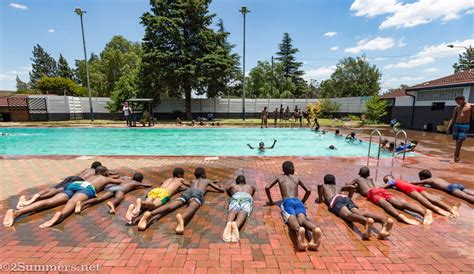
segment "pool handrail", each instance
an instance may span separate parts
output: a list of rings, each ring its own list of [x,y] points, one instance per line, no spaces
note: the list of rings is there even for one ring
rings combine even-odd
[[[397,144],[397,139],[399,134],[403,133],[403,134],[405,138],[405,145],[407,144],[408,140],[407,134],[405,130],[400,130],[395,134],[394,141],[395,146],[394,148],[393,155],[391,156],[395,157]],[[404,150],[403,151],[403,160],[405,160],[406,153],[406,149]]]
[[[381,158],[380,157],[381,150],[381,146],[380,146],[382,142],[382,135],[380,131],[378,130],[373,130],[370,135],[369,141],[368,158],[369,159],[370,159],[370,155],[371,149],[372,138],[375,133],[379,136],[379,140],[378,153],[377,159]]]

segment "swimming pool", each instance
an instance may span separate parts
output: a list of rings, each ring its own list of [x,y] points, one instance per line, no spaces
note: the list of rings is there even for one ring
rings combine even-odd
[[[141,128],[1,128],[0,132],[8,134],[0,137],[0,155],[179,155],[202,156],[367,156],[368,142],[356,142],[352,143],[345,141],[343,137],[335,137],[333,133],[321,135],[307,129],[295,128],[271,128],[267,129],[253,128],[158,128],[151,129]],[[275,149],[261,152],[247,148],[247,142],[256,147],[261,140],[270,147],[274,139],[278,140]],[[376,156],[378,146],[372,145],[372,155]],[[391,157],[390,153],[382,152],[381,157]],[[329,145],[334,145],[338,150],[328,150]]]

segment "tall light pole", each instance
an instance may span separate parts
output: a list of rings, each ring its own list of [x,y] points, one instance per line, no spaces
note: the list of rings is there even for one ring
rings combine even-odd
[[[463,46],[459,46],[451,44],[450,44],[448,45],[447,46],[447,47],[452,48],[463,48],[467,50],[468,50],[468,47]]]
[[[239,10],[243,15],[243,86],[242,107],[242,119],[245,120],[245,74],[245,57],[246,50],[245,52],[246,36],[246,14],[251,11],[249,10],[248,10],[246,6],[244,6]]]
[[[91,94],[90,81],[89,74],[89,70],[87,56],[85,39],[83,23],[83,14],[87,12],[85,11],[80,8],[77,8],[73,11],[80,16],[81,27],[82,33],[83,46],[84,54],[84,58],[86,69],[86,77],[88,93],[89,98],[90,110],[90,117],[91,121],[94,121],[94,116],[92,103]]]

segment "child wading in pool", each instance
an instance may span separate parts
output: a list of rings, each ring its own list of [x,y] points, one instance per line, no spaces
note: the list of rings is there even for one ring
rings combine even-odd
[[[398,212],[395,208],[402,210],[408,210],[422,215],[424,218],[423,224],[428,225],[433,222],[432,214],[432,210],[426,210],[417,205],[411,204],[395,198],[386,190],[382,188],[377,188],[370,176],[370,171],[368,167],[362,167],[359,172],[360,177],[353,180],[349,185],[355,186],[357,191],[368,200],[382,208],[388,213],[400,221],[413,225],[419,225],[418,221],[408,218],[403,214]]]
[[[154,188],[148,192],[146,199],[143,202],[141,198],[136,199],[136,204],[131,204],[128,209],[125,217],[129,224],[137,224],[141,217],[141,214],[147,211],[154,210],[167,203],[170,199],[172,195],[185,186],[188,186],[189,184],[184,178],[184,170],[181,168],[175,168],[173,171],[173,177],[167,179],[162,183],[160,187]]]
[[[184,226],[190,221],[192,217],[204,203],[204,196],[206,193],[209,186],[220,192],[224,192],[224,190],[221,186],[217,185],[217,181],[211,181],[206,178],[206,172],[204,168],[198,167],[194,173],[196,179],[191,182],[189,188],[182,193],[182,195],[173,201],[166,205],[153,210],[152,212],[148,211],[144,213],[138,224],[138,230],[144,230],[151,224],[165,215],[177,209],[186,204],[188,205],[183,214],[177,214],[176,216],[177,222],[176,233],[181,235],[184,231]]]
[[[355,190],[353,186],[337,187],[335,177],[331,174],[327,174],[324,178],[324,185],[318,185],[318,194],[319,198],[318,202],[320,203],[324,202],[328,207],[329,211],[346,221],[353,222],[357,222],[365,226],[365,230],[362,235],[363,240],[369,240],[371,236],[371,233],[374,221],[383,225],[378,237],[380,239],[384,239],[390,235],[393,224],[393,220],[390,218],[385,218],[373,213],[361,213],[358,208],[354,203],[351,198],[354,191]],[[347,191],[349,192],[348,196],[341,194],[341,191]]]
[[[123,181],[120,185],[116,185],[112,184],[105,186],[105,191],[97,195],[97,197],[87,200],[83,202],[78,201],[76,204],[75,213],[79,214],[85,209],[96,204],[101,203],[113,197],[115,199],[106,203],[109,208],[109,214],[116,214],[116,208],[123,200],[126,193],[142,188],[146,188],[153,187],[149,184],[142,183],[144,178],[143,174],[139,173],[135,173],[132,178],[128,177],[120,177]]]
[[[393,188],[402,192],[419,202],[424,206],[432,211],[437,213],[446,217],[457,217],[458,215],[457,207],[454,206],[452,207],[448,205],[436,197],[433,196],[426,192],[423,187],[414,185],[410,183],[403,180],[396,180],[393,176],[387,175],[383,179],[386,184],[381,188]]]
[[[240,238],[239,231],[243,225],[245,221],[250,215],[253,209],[253,196],[255,192],[255,187],[246,184],[246,178],[242,175],[240,175],[236,178],[236,182],[227,187],[226,190],[227,194],[231,197],[229,202],[228,211],[227,223],[223,233],[223,240],[226,242],[238,242]]]
[[[427,170],[423,170],[419,172],[419,177],[421,181],[417,182],[413,182],[413,184],[417,185],[421,184],[430,186],[436,189],[441,190],[454,196],[465,200],[474,205],[474,189],[470,189],[466,188],[463,184],[455,183],[450,183],[445,180],[441,178],[436,177],[432,177],[431,171]]]
[[[297,251],[305,251],[306,249],[315,250],[319,247],[322,233],[320,228],[316,226],[307,219],[306,214],[306,210],[304,204],[309,197],[311,192],[294,173],[295,170],[294,165],[291,161],[285,161],[282,166],[284,174],[277,177],[265,187],[266,194],[268,199],[267,204],[272,205],[274,204],[270,190],[278,183],[283,200],[281,206],[281,213],[285,222],[297,235]],[[302,201],[298,197],[298,187],[301,186],[305,192],[305,194]],[[306,242],[305,231],[306,228],[312,232],[307,235],[309,239],[309,234],[312,234],[309,244]]]

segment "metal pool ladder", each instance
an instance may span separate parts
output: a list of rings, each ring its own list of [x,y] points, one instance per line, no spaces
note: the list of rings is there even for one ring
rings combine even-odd
[[[408,140],[407,134],[405,130],[399,130],[396,134],[394,138],[394,142],[395,146],[393,153],[392,157],[393,156],[394,158],[396,153],[396,149],[397,139],[399,134],[403,134],[405,138],[405,145],[407,144]],[[405,160],[406,150],[404,150],[403,153],[403,160]],[[369,148],[370,150],[370,147]]]
[[[380,157],[381,148],[380,145],[382,141],[382,135],[380,131],[378,130],[373,130],[370,135],[369,142],[368,157],[368,161],[370,158],[371,148],[372,138],[374,134],[377,134],[379,137],[379,141],[378,152],[377,159],[381,158]]]

